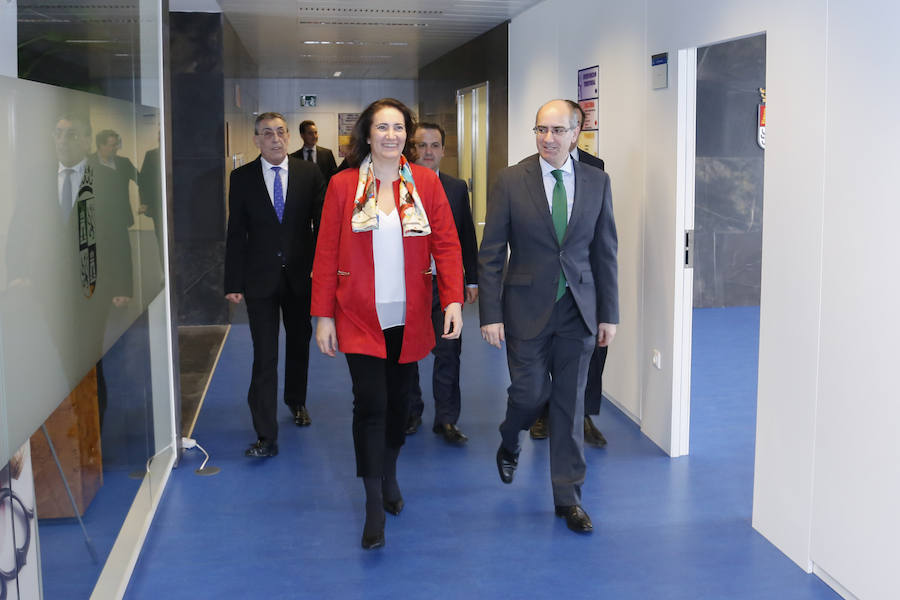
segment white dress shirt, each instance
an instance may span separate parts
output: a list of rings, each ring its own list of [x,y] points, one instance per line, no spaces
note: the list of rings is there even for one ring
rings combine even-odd
[[[559,170],[563,170],[563,183],[566,191],[567,203],[567,213],[566,217],[567,223],[571,216],[574,201],[575,181],[573,161],[570,156]],[[553,191],[556,183],[556,179],[551,172],[556,169],[541,157],[539,157],[539,162],[541,167],[544,186],[549,209],[552,215],[552,205]]]
[[[78,192],[84,173],[87,160],[86,158],[70,168],[58,163],[58,196],[61,208],[67,203],[66,210],[66,214],[70,213],[77,199]],[[72,194],[70,198],[62,198],[66,175],[70,176]],[[67,169],[72,169],[71,173],[67,172]]]
[[[288,158],[286,155],[281,164],[274,165],[270,163],[264,158],[260,156],[263,169],[263,174],[266,186],[270,199],[274,206],[274,183],[275,173],[271,168],[275,166],[282,167],[278,174],[281,178],[282,183],[282,187],[285,203],[288,193]]]

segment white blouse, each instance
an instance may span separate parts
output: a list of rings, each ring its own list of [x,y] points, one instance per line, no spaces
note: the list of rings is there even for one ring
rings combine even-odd
[[[382,329],[403,325],[405,321],[406,295],[402,229],[399,217],[399,211],[395,209],[388,215],[378,209],[378,228],[373,230],[372,240],[373,248],[376,310]]]

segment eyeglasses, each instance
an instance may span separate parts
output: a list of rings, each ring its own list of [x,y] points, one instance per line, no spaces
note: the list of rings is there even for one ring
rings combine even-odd
[[[77,131],[73,129],[56,129],[53,133],[53,137],[57,140],[64,140],[68,142],[72,142],[79,141],[83,136]]]
[[[567,132],[575,129],[571,127],[553,126],[555,127],[539,126],[535,126],[532,131],[537,135],[545,136],[548,132],[552,132],[553,135],[558,136],[562,135]]]
[[[280,128],[276,130],[269,129],[265,129],[256,135],[263,137],[267,140],[273,140],[276,136],[279,138],[285,138],[288,133],[284,128]]]

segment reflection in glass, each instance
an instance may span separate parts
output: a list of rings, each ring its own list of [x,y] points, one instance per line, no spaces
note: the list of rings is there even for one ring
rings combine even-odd
[[[147,307],[163,292],[162,206],[158,109],[138,103],[160,80],[154,56],[141,56],[141,52],[156,53],[159,3],[129,0],[112,5],[52,4],[18,0],[18,79],[0,76],[0,176],[0,371],[3,399],[0,408],[0,466],[21,446],[27,449],[27,467],[14,479],[7,468],[0,473],[0,572],[10,572],[3,551],[23,541],[28,512],[13,499],[30,495],[36,529],[28,550],[35,555],[26,561],[47,598],[87,598],[91,593],[127,513],[146,478],[147,465],[157,451],[151,368],[151,322]]]

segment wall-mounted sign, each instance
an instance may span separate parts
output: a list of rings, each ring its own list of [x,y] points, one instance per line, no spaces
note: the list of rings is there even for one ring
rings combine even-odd
[[[765,150],[765,140],[766,118],[766,88],[758,88],[761,96],[761,102],[758,106],[758,128],[757,143],[761,149]]]
[[[359,117],[360,113],[338,113],[338,152],[340,157],[347,157],[349,150],[352,131],[355,124]]]
[[[599,65],[587,68],[578,70],[578,100],[591,99],[599,98]]]
[[[300,107],[317,107],[317,95],[301,95],[299,101]]]
[[[665,89],[668,85],[668,52],[656,54],[651,56],[651,69],[652,89]]]
[[[578,148],[585,152],[592,154],[593,156],[597,156],[599,143],[597,131],[582,131],[579,136],[577,143]]]
[[[598,98],[592,98],[594,99],[579,100],[579,104],[584,112],[585,113],[585,117],[582,130],[589,130],[594,131],[598,130],[599,123],[598,112]]]

